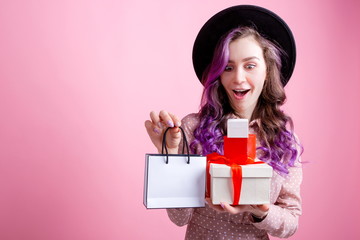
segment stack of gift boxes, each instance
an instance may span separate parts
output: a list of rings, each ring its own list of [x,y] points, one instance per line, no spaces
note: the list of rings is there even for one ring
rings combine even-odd
[[[224,156],[214,153],[207,155],[207,196],[211,198],[213,204],[219,204],[225,202],[235,205],[260,204],[266,204],[270,202],[270,186],[273,169],[267,164],[256,159],[256,135],[248,133],[248,119],[229,119],[227,123],[227,136],[224,136]]]

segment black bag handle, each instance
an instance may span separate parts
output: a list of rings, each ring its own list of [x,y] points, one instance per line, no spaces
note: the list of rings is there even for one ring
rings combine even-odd
[[[187,159],[187,164],[190,164],[190,155],[188,142],[184,131],[183,128],[179,127],[182,133],[183,143],[182,155],[183,154],[185,154],[185,146],[186,146],[188,161]],[[162,147],[162,154],[164,154],[164,148],[166,152],[166,164],[168,164],[168,150],[166,146],[166,135],[170,127],[168,127],[165,131],[163,136]]]

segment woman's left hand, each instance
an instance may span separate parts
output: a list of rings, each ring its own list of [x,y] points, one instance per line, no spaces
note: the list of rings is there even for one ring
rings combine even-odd
[[[268,212],[269,208],[269,204],[253,205],[245,205],[231,206],[230,204],[223,202],[219,205],[213,205],[210,199],[211,198],[206,198],[206,201],[209,206],[213,209],[219,212],[227,212],[232,214],[236,214],[244,212],[249,212],[253,214],[255,216],[259,218],[262,218],[266,216]]]

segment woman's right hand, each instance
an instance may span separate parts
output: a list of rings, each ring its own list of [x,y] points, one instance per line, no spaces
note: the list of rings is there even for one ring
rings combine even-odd
[[[151,140],[157,149],[160,154],[162,150],[162,143],[163,135],[165,131],[168,127],[172,128],[167,132],[166,141],[166,145],[169,153],[174,154],[178,154],[178,149],[181,139],[181,133],[179,128],[181,124],[181,121],[175,115],[162,110],[159,114],[153,111],[150,114],[150,120],[145,121],[145,126],[147,130],[149,136]]]

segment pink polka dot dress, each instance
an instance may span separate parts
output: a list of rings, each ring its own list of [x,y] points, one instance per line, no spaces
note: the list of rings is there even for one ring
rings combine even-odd
[[[298,226],[298,219],[301,213],[300,185],[302,181],[302,169],[299,163],[297,166],[289,169],[289,174],[285,177],[278,174],[274,171],[271,183],[270,207],[267,215],[261,222],[256,222],[250,213],[246,212],[233,215],[229,213],[215,211],[207,205],[203,208],[167,209],[168,216],[172,222],[179,226],[187,225],[187,229],[185,239],[188,240],[202,239],[213,240],[222,239],[226,240],[245,239],[249,240],[258,239],[269,239],[268,234],[275,237],[286,238],[294,234]],[[199,120],[196,114],[191,114],[182,119],[182,125],[188,138],[189,144],[193,139],[193,130],[197,127]]]

